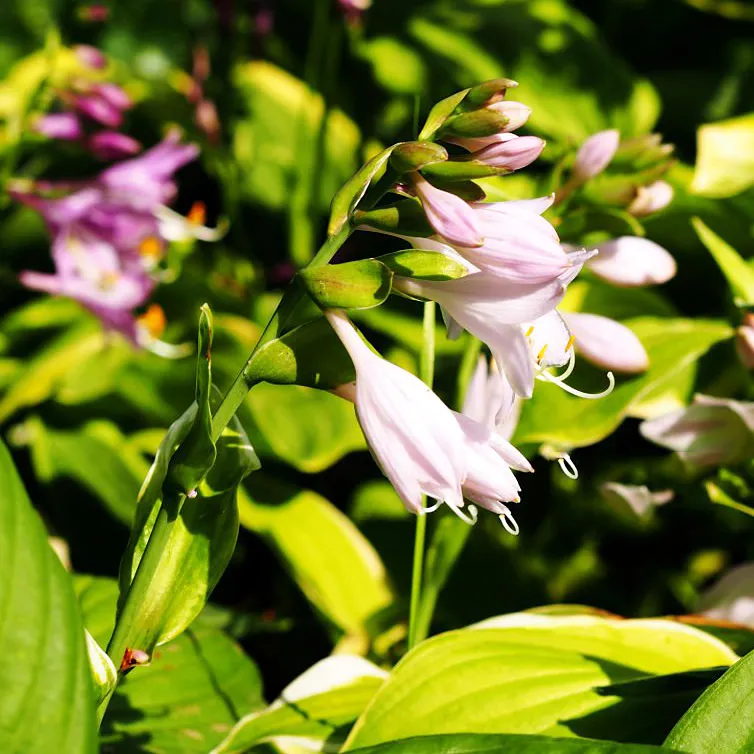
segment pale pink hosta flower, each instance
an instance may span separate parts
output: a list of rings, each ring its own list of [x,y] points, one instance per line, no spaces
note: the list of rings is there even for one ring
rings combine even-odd
[[[696,395],[692,404],[686,408],[660,417],[644,421],[640,426],[641,433],[648,440],[675,451],[681,459],[693,466],[701,467],[740,463],[749,459],[754,455],[754,404],[702,395]]]
[[[754,563],[749,562],[741,564],[730,569],[717,581],[700,595],[696,611],[709,618],[744,625],[754,629]]]
[[[754,370],[754,315],[747,313],[744,317],[742,325],[737,330],[735,343],[737,352],[740,360],[745,367],[750,370]]]
[[[545,357],[540,344],[532,355],[531,333],[549,335],[549,320],[539,320],[546,315],[551,314],[564,295],[567,284],[578,274],[584,261],[594,252],[577,252],[569,255],[571,266],[565,273],[544,283],[531,284],[511,281],[484,271],[455,280],[439,282],[414,280],[398,277],[393,281],[396,288],[410,295],[436,301],[442,308],[451,338],[464,328],[487,344],[516,394],[526,398],[531,397],[538,367],[556,366],[556,362],[550,362],[550,354],[559,353],[553,344]],[[562,328],[558,335],[566,334],[566,341],[571,337],[559,318]],[[567,363],[570,357],[566,355],[562,363]],[[567,350],[564,342],[560,350]]]
[[[76,114],[71,112],[63,112],[61,113],[53,113],[45,115],[39,118],[34,122],[32,127],[34,131],[49,138],[70,141],[75,141],[83,137],[84,131],[80,121]]]
[[[488,363],[486,356],[480,355],[466,391],[462,413],[496,431],[500,436],[507,440],[511,438],[516,427],[520,414],[522,403],[521,399],[517,397],[505,376],[500,372],[494,359]]]
[[[663,180],[658,180],[646,186],[640,187],[637,190],[636,196],[627,208],[628,212],[637,217],[643,217],[659,211],[665,208],[672,201],[674,194],[674,189],[670,184]]]
[[[356,374],[354,400],[357,417],[375,459],[408,510],[416,514],[425,514],[423,495],[445,503],[458,513],[464,505],[462,484],[466,476],[465,435],[453,414],[432,391],[418,378],[374,353],[362,339],[343,312],[329,311],[325,315],[354,362]]]
[[[437,249],[446,253],[451,249],[470,263],[473,267],[509,281],[533,284],[548,282],[558,277],[568,270],[572,262],[560,244],[556,231],[548,221],[538,215],[552,203],[551,196],[542,199],[488,203],[474,203],[469,205],[474,212],[476,223],[484,237],[484,244],[478,248],[460,247],[449,247],[439,239],[428,239],[417,237],[402,237],[417,249],[431,249],[429,241],[442,246]]]
[[[608,282],[621,287],[634,287],[661,284],[666,282],[675,276],[677,269],[675,260],[670,253],[661,246],[651,240],[635,236],[622,236],[599,244],[595,247],[599,253],[592,259],[588,261],[586,266],[599,277]]]
[[[564,313],[563,316],[573,337],[576,349],[581,356],[597,366],[605,369],[628,374],[642,373],[649,368],[649,357],[640,340],[628,327],[612,319],[599,315],[587,313]]]
[[[640,519],[646,519],[650,517],[654,508],[670,502],[674,498],[674,493],[671,489],[654,492],[642,485],[627,485],[614,482],[606,482],[599,488],[604,499],[614,507],[621,511],[627,508]]]
[[[428,220],[430,224],[438,234],[451,243],[463,247],[474,247],[482,245],[483,239],[476,220],[475,214],[469,204],[455,194],[436,188],[419,173],[415,172],[412,177],[412,186],[414,192],[421,202]]]
[[[620,132],[614,128],[593,134],[583,142],[577,153],[573,169],[573,175],[581,182],[587,181],[605,170],[617,152],[620,142]]]

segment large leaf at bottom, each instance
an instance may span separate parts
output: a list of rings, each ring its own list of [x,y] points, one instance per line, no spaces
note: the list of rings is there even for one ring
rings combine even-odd
[[[558,739],[541,736],[466,734],[444,735],[415,737],[399,740],[376,746],[357,750],[359,754],[493,754],[500,752],[515,754],[656,754],[671,751],[666,748],[633,744],[624,744],[607,741],[575,740]]]
[[[696,701],[669,734],[666,744],[678,751],[693,754],[706,754],[711,751],[717,754],[746,754],[754,750],[754,652],[749,654],[733,666]]]
[[[668,706],[658,697],[642,702],[604,692],[601,687],[654,675],[728,664],[736,657],[723,643],[689,626],[662,620],[617,620],[586,616],[564,617],[518,614],[497,620],[503,627],[480,626],[437,636],[417,646],[398,665],[355,726],[345,748],[349,750],[409,736],[448,733],[545,733],[564,737],[577,736],[658,742],[684,711],[672,697]]]
[[[49,545],[43,525],[30,503],[6,447],[0,443],[0,599],[0,642],[5,658],[0,667],[0,748],[4,754],[29,754],[33,752],[62,752],[80,754],[95,751],[96,732],[93,699],[82,621],[69,577]]]

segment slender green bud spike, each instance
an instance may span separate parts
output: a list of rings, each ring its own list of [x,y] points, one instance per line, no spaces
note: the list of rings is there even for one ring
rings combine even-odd
[[[307,291],[318,304],[323,308],[362,309],[378,306],[386,300],[390,293],[392,282],[392,273],[384,264],[374,259],[368,259],[346,263],[325,265],[302,270],[299,275]]]

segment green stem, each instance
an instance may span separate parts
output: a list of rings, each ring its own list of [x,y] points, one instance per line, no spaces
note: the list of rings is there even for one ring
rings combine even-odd
[[[154,648],[146,644],[147,638],[143,633],[143,627],[149,622],[143,620],[145,609],[145,598],[150,589],[169,541],[173,523],[179,514],[186,496],[178,495],[171,499],[166,499],[160,509],[122,606],[112,635],[107,647],[107,653],[118,672],[118,681],[123,675],[121,668],[127,649],[137,649],[150,653]],[[102,721],[110,700],[115,690],[115,685],[98,706],[98,721]]]
[[[408,650],[412,648],[424,638],[420,635],[419,614],[425,549],[426,529],[426,514],[416,515],[416,522],[411,587],[408,639]],[[434,380],[436,306],[434,302],[426,302],[424,306],[423,329],[423,345],[420,361],[420,378],[431,388]]]

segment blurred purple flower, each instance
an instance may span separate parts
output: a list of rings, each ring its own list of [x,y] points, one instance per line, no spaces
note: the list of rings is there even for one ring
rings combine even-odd
[[[34,131],[49,138],[70,141],[75,141],[83,137],[84,133],[81,123],[77,115],[72,112],[64,112],[60,113],[51,113],[43,116],[37,119],[32,126]]]
[[[97,94],[85,94],[81,95],[73,95],[70,100],[73,107],[84,116],[101,124],[110,128],[119,128],[123,122],[123,115],[121,109],[115,106],[110,102]]]
[[[87,145],[91,151],[98,159],[105,160],[115,160],[120,159],[138,154],[142,149],[141,143],[135,139],[127,135],[117,131],[103,130],[92,135],[87,141]]]
[[[79,61],[86,67],[96,70],[101,70],[107,67],[107,57],[97,48],[90,45],[80,44],[82,45],[75,45],[73,49]]]

